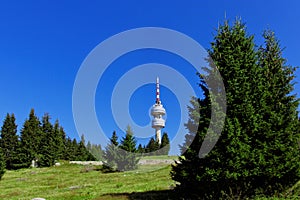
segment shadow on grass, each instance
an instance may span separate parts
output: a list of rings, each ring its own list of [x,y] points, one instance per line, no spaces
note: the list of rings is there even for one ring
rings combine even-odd
[[[96,200],[114,200],[118,199],[123,200],[174,200],[179,198],[177,197],[176,199],[176,193],[172,190],[161,190],[159,191],[154,191],[140,192],[126,193],[108,194],[103,195],[95,199]]]

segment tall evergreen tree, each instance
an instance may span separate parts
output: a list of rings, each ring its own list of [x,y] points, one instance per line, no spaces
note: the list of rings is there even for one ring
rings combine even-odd
[[[116,162],[118,171],[126,171],[136,169],[139,159],[137,159],[136,152],[137,154],[136,145],[136,140],[134,136],[130,126],[128,125],[126,130],[126,134],[125,137],[123,137],[120,143],[120,147],[118,151],[118,156]]]
[[[152,137],[149,141],[147,145],[146,146],[146,152],[150,155],[155,155],[159,152],[156,151],[159,149],[159,143]]]
[[[126,131],[125,137],[123,137],[120,144],[120,148],[126,151],[131,152],[136,152],[136,140],[134,136],[133,137],[133,133],[130,126],[128,124]]]
[[[15,118],[14,114],[7,114],[2,127],[1,130],[0,148],[2,148],[2,150],[4,157],[6,165],[6,169],[14,169],[17,167],[13,164],[17,162],[18,162],[18,156],[17,151],[19,147],[19,142],[17,132],[17,126],[15,122]]]
[[[172,165],[171,175],[172,179],[180,183],[176,186],[176,190],[182,195],[186,198],[194,199],[205,198],[209,199],[205,193],[209,193],[209,191],[213,191],[214,187],[210,190],[205,192],[205,190],[211,187],[208,180],[204,180],[199,178],[199,174],[205,172],[202,165],[206,164],[208,156],[203,159],[199,159],[199,151],[202,143],[207,132],[210,121],[210,106],[209,93],[204,82],[201,77],[200,85],[203,89],[204,99],[198,99],[194,96],[191,100],[191,106],[189,106],[189,119],[186,126],[189,132],[185,137],[185,143],[180,147],[182,154],[179,158],[179,162],[176,163],[176,165]],[[198,190],[201,188],[201,191]]]
[[[95,158],[93,156],[88,150],[85,146],[86,143],[84,135],[82,135],[81,138],[80,142],[79,142],[76,154],[76,160],[83,161],[91,160],[95,160]]]
[[[102,160],[102,158],[103,152],[100,144],[96,145],[98,144],[92,144],[89,140],[86,146],[86,148],[91,155],[92,155],[94,160],[98,160],[98,161]]]
[[[56,148],[55,137],[54,133],[55,131],[50,121],[50,117],[47,113],[43,116],[42,120],[42,124],[41,128],[43,133],[41,138],[41,142],[40,144],[41,148],[39,152],[39,156],[38,165],[42,167],[48,167],[54,165],[55,161]]]
[[[103,152],[102,148],[100,144],[96,145],[97,144],[91,144],[91,149],[89,150],[94,157],[96,161],[97,159],[98,161],[103,160]]]
[[[162,137],[162,141],[160,147],[160,149],[158,153],[161,155],[168,155],[168,154],[170,150],[170,141],[167,133],[165,132],[164,132]]]
[[[296,68],[286,64],[286,59],[282,57],[282,50],[274,32],[268,30],[264,32],[263,36],[265,40],[265,44],[259,48],[259,65],[263,72],[264,87],[265,87],[264,99],[261,112],[263,124],[262,124],[260,132],[256,133],[255,137],[260,139],[255,142],[256,148],[254,151],[256,155],[258,150],[264,152],[257,161],[260,169],[264,169],[263,178],[263,187],[269,189],[265,192],[271,193],[275,190],[279,191],[290,187],[300,179],[300,164],[299,147],[298,143],[300,140],[298,113],[297,109],[299,104],[295,94],[293,94],[293,81]]]
[[[86,147],[88,151],[91,151],[92,149],[92,145],[90,141],[88,141]]]
[[[105,148],[104,157],[105,161],[105,165],[110,168],[113,169],[117,168],[116,167],[116,162],[118,154],[118,148],[119,144],[118,141],[118,137],[116,133],[116,131],[114,131],[111,138],[110,137],[110,142]]]
[[[211,107],[210,100],[214,97],[207,91],[215,90],[204,83],[213,78],[214,74],[210,69],[205,69],[207,74],[200,74],[200,86],[204,92],[205,98],[198,101],[200,105],[200,115],[190,109],[191,120],[186,125],[191,131],[186,137],[186,141],[182,148],[184,152],[178,164],[173,166],[171,174],[173,179],[179,182],[177,189],[184,192],[194,198],[207,198],[211,199],[226,198],[247,198],[259,193],[271,195],[276,191],[280,191],[288,185],[294,184],[295,179],[299,179],[299,150],[296,146],[296,142],[299,138],[295,124],[297,102],[293,96],[289,96],[292,88],[290,82],[293,77],[291,69],[284,69],[281,59],[276,59],[276,53],[270,54],[270,49],[262,51],[259,57],[254,47],[253,36],[248,35],[244,24],[238,19],[232,27],[227,22],[219,28],[209,54],[217,67],[223,79],[226,90],[227,106],[227,114],[222,134],[213,150],[207,155],[199,155],[199,151],[204,138],[207,133],[211,115],[210,111]],[[199,118],[198,130],[193,128]],[[271,89],[274,80],[276,87]],[[263,59],[269,56],[269,62]],[[283,117],[287,111],[288,117]],[[268,79],[272,73],[274,77]],[[272,96],[276,98],[270,101]],[[285,111],[279,112],[279,108]],[[274,73],[275,67],[278,72]],[[276,169],[276,165],[281,167]],[[274,66],[277,62],[278,67]]]
[[[254,37],[247,34],[246,27],[240,20],[236,20],[232,27],[226,22],[221,26],[209,52],[212,59],[219,70],[224,82],[226,90],[227,106],[228,104],[225,123],[223,131],[219,141],[215,149],[211,154],[212,163],[208,164],[210,168],[206,168],[205,179],[209,180],[211,171],[215,171],[213,177],[217,176],[218,183],[213,183],[213,187],[222,192],[221,198],[229,198],[225,195],[233,195],[233,198],[245,198],[254,194],[256,190],[256,186],[253,180],[260,174],[260,170],[254,161],[258,155],[253,152],[254,147],[253,142],[259,138],[252,137],[255,133],[260,132],[259,128],[262,122],[259,114],[261,107],[263,93],[266,92],[263,88],[264,82],[262,79],[262,70],[257,64],[257,54],[255,50]],[[218,191],[215,191],[217,197],[220,197]],[[229,161],[224,163],[224,159]],[[223,186],[218,184],[223,182]]]
[[[77,151],[78,147],[78,144],[76,139],[75,138],[71,141],[70,148],[70,152],[71,152],[70,156],[70,160],[77,160],[77,156],[79,155],[77,155],[78,149]]]
[[[41,145],[41,141],[43,137],[43,133],[41,129],[41,124],[38,118],[35,114],[34,109],[31,109],[29,116],[29,119],[25,120],[23,127],[22,127],[20,139],[22,150],[21,148],[22,153],[24,156],[24,161],[23,165],[26,166],[30,166],[32,160],[37,159],[38,159],[40,153],[42,148]]]
[[[120,145],[119,144],[118,139],[118,135],[117,137],[116,131],[114,131],[110,140],[111,144],[115,145],[116,146]]]
[[[64,146],[65,148],[63,152],[63,159],[66,160],[74,160],[75,156],[75,149],[76,145],[74,148],[74,146],[71,138],[68,137],[64,142]],[[76,140],[75,141],[76,143]]]
[[[137,150],[137,152],[141,154],[145,153],[145,148],[142,148],[144,147],[140,144],[139,143]]]
[[[53,146],[54,150],[54,159],[57,160],[62,159],[63,157],[65,146],[64,148],[64,143],[66,139],[66,137],[65,133],[63,129],[59,124],[58,120],[56,120],[54,125],[53,128],[53,138],[54,142]]]

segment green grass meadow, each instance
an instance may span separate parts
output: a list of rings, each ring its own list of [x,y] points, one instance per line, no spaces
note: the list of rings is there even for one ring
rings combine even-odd
[[[0,199],[30,199],[38,197],[48,199],[120,199],[138,199],[143,198],[140,196],[148,196],[148,199],[158,199],[154,196],[162,196],[161,200],[168,198],[170,188],[174,186],[174,181],[172,181],[169,175],[171,167],[168,165],[150,165],[140,166],[137,170],[125,172],[104,173],[100,170],[101,166],[87,166],[65,163],[57,167],[22,169],[14,171],[7,171],[0,182]]]
[[[75,200],[87,199],[106,200],[119,199],[123,200],[132,199],[177,199],[175,193],[170,189],[175,186],[175,182],[170,177],[171,166],[166,164],[156,165],[140,165],[137,170],[125,172],[105,173],[101,170],[101,166],[86,166],[73,164],[69,164],[65,162],[61,166],[45,168],[36,168],[22,169],[14,171],[7,171],[0,182],[0,199],[31,199],[39,197],[49,200],[65,200],[70,199]],[[288,191],[289,195],[279,198],[271,198],[274,199],[298,199],[300,192],[300,182]],[[266,198],[255,198],[258,199],[268,199]],[[151,159],[159,159],[154,157]]]

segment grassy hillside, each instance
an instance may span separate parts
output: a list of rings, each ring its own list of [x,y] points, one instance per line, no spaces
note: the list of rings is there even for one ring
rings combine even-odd
[[[7,171],[0,182],[0,199],[30,199],[38,197],[49,199],[119,199],[131,199],[135,197],[138,198],[143,192],[154,191],[150,194],[152,195],[163,193],[164,197],[169,193],[164,191],[175,185],[174,184],[169,175],[170,169],[170,165],[144,166],[140,166],[136,171],[113,173],[104,173],[99,170],[99,167],[64,164],[58,167],[43,168],[23,169],[15,171]],[[129,194],[134,192],[136,194]],[[147,195],[146,193],[142,195]]]
[[[104,173],[100,170],[102,166],[85,166],[65,163],[57,167],[43,168],[23,169],[15,171],[7,171],[0,182],[0,199],[30,199],[38,197],[44,198],[48,200],[87,199],[105,200],[116,199],[144,199],[177,199],[171,189],[176,184],[171,179],[169,175],[171,169],[170,165],[145,165],[141,166],[136,170],[128,172],[110,173]],[[300,195],[300,182],[289,191],[289,199],[297,199]],[[267,198],[255,198],[262,200]],[[285,199],[283,198],[272,198],[275,199]]]

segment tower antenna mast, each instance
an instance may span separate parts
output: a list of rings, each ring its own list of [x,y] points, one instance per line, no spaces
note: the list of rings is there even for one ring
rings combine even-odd
[[[155,130],[156,140],[159,144],[161,144],[161,129],[165,127],[165,121],[163,118],[163,117],[166,113],[166,112],[161,102],[160,97],[160,90],[159,79],[157,76],[156,83],[156,99],[155,103],[152,107],[151,111],[151,115],[153,116],[152,124],[152,128],[156,129]]]

